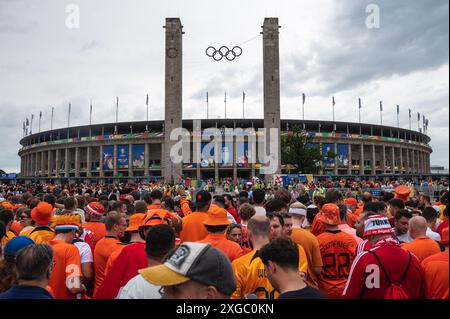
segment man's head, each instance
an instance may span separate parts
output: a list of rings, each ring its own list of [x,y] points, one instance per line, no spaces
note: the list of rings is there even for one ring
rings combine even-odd
[[[364,211],[368,211],[375,212],[379,214],[386,215],[386,205],[382,202],[372,202],[374,201],[365,203],[364,207]]]
[[[217,196],[214,196],[211,204],[219,207],[222,208],[226,209],[226,206],[224,197],[220,195],[215,195]]]
[[[196,195],[195,197],[196,201],[195,201],[198,213],[199,212],[208,212],[209,208],[211,204],[211,199],[212,199],[211,195],[208,191],[202,190],[200,190]]]
[[[439,215],[439,213],[432,207],[427,207],[423,210],[422,214],[422,218],[423,217],[426,219],[427,223],[431,228],[434,226]]]
[[[358,217],[354,224],[354,226],[356,230],[356,235],[361,238],[363,237],[364,233],[364,227],[365,215],[370,212],[362,212]]]
[[[339,206],[338,204],[340,214],[339,215],[341,223],[342,224],[347,224],[347,219],[348,209],[346,205],[342,204],[340,204]]]
[[[121,213],[114,211],[112,211],[107,214],[104,224],[105,223],[106,231],[110,234],[119,237],[123,237],[125,231],[127,227],[127,223],[126,220]]]
[[[78,203],[76,198],[74,197],[69,197],[65,199],[64,203],[64,207],[66,210],[75,211],[77,209]]]
[[[281,200],[277,199],[274,199],[267,202],[265,208],[267,213],[273,213],[275,212],[280,213],[287,212],[287,204]]]
[[[275,193],[274,198],[282,201],[287,205],[289,205],[291,201],[291,196],[288,191],[284,188],[279,188]]]
[[[412,217],[409,221],[409,232],[412,239],[415,239],[420,237],[424,237],[426,236],[426,232],[428,227],[426,219],[420,216],[414,216],[416,217]]]
[[[276,238],[284,236],[284,232],[283,229],[284,225],[284,221],[282,216],[281,214],[276,212],[270,213],[269,212],[266,214],[270,221],[271,233],[270,232],[271,237],[271,241],[272,240]]]
[[[372,247],[380,238],[391,237],[394,233],[391,227],[390,223],[387,217],[371,212],[367,212],[364,217],[364,233],[363,237],[368,239]]]
[[[233,207],[233,197],[229,194],[224,194],[223,196],[225,203],[225,208],[227,209],[231,207]]]
[[[242,225],[233,223],[229,225],[226,232],[227,232],[227,239],[234,242],[238,243],[240,246],[242,243]]]
[[[392,216],[395,216],[398,211],[400,210],[404,210],[405,208],[405,203],[403,200],[396,198],[392,199],[388,202],[388,207],[389,211]]]
[[[222,252],[210,245],[201,243],[193,243],[187,242],[182,244],[175,250],[169,254],[164,264],[144,269],[139,271],[142,276],[148,281],[154,285],[162,287],[162,294],[164,299],[226,299],[230,297],[237,287],[231,263],[228,259]]]
[[[257,241],[270,241],[271,225],[270,221],[266,216],[256,215],[251,218],[248,223],[247,227],[248,237],[250,241],[254,243]]]
[[[239,208],[238,213],[242,221],[245,222],[249,221],[256,213],[255,208],[251,205],[248,203],[243,203]]]
[[[161,201],[163,197],[163,193],[160,190],[156,189],[154,190],[150,193],[150,197],[152,202],[153,203],[160,201],[159,202]]]
[[[266,192],[262,189],[257,189],[252,192],[253,201],[255,204],[256,205],[263,205],[265,201]]]
[[[279,291],[281,285],[286,285],[294,276],[298,275],[299,252],[297,244],[293,243],[289,238],[278,238],[265,245],[259,252],[259,256],[264,264],[267,275],[267,277],[274,288]],[[299,281],[300,277],[298,277]]]
[[[175,233],[172,227],[166,224],[162,224],[151,227],[147,234],[146,239],[146,250],[147,258],[155,260],[162,262],[165,257],[175,246],[175,242],[176,238]]]
[[[326,203],[333,204],[338,204],[342,202],[343,197],[340,191],[336,189],[332,188],[334,189],[330,189],[326,192],[325,197]]]
[[[372,195],[371,193],[366,191],[366,192],[363,193],[362,199],[361,199],[363,203],[367,203],[372,201],[373,199]]]
[[[412,217],[412,213],[407,210],[398,210],[394,217],[395,223],[395,232],[397,236],[403,235],[407,233],[409,225],[409,222]]]
[[[29,245],[19,251],[15,258],[16,268],[16,274],[19,284],[28,281],[40,281],[44,282],[49,280],[51,275],[51,269],[53,262],[53,251],[52,247],[46,244],[38,244],[36,245]]]
[[[144,201],[136,201],[135,204],[135,213],[146,214],[147,212],[147,203]]]
[[[352,212],[356,212],[355,211],[358,206],[358,203],[356,199],[352,197],[345,199],[345,203],[348,209],[352,211]]]
[[[296,227],[302,227],[306,224],[305,221],[307,213],[307,209],[306,208],[302,203],[298,202],[295,202],[291,204],[289,209],[289,213],[292,217],[293,221],[293,226]]]
[[[286,237],[290,237],[292,234],[293,224],[293,220],[292,216],[288,213],[283,213],[282,216],[284,225],[283,226],[283,235]]]

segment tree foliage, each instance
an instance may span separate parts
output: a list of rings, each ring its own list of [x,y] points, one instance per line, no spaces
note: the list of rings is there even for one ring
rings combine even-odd
[[[311,137],[297,125],[294,125],[292,131],[287,134],[288,135],[281,136],[281,157],[282,165],[292,165],[299,173],[308,174],[317,174],[320,170],[320,166],[321,156],[319,147],[312,148],[307,145],[313,142],[313,138]]]

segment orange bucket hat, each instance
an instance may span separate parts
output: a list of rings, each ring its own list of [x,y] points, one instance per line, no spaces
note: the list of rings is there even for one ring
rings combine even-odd
[[[42,225],[48,225],[50,222],[53,216],[53,210],[54,212],[53,206],[46,202],[40,202],[31,212],[31,217],[37,224]]]
[[[358,203],[356,199],[351,197],[346,199],[345,200],[345,204],[350,205],[351,205],[357,208],[358,207]]]
[[[204,222],[204,225],[211,226],[218,226],[227,225],[231,224],[231,223],[228,218],[226,210],[222,208],[218,207],[213,207],[209,209],[207,218]]]
[[[129,221],[129,225],[125,231],[128,232],[134,232],[139,230],[139,228],[143,223],[146,215],[142,213],[138,213],[131,215]]]
[[[400,185],[402,186],[398,186],[395,190],[395,197],[404,201],[404,202],[408,201],[411,190],[408,186],[404,185]]]
[[[340,220],[340,211],[338,206],[334,204],[325,204],[322,208],[320,212],[317,216],[318,220],[325,224],[332,225],[339,225],[341,221]]]
[[[156,225],[165,224],[171,224],[171,221],[170,212],[164,209],[153,209],[148,211],[143,220],[143,223],[139,226],[141,227],[156,226]]]

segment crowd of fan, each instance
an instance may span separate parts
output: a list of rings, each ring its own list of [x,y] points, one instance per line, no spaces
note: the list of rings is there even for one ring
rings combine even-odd
[[[417,190],[411,181],[387,182],[342,180],[334,182],[310,184],[293,183],[288,186],[262,186],[257,182],[233,188],[222,194],[207,187],[200,189],[154,183],[146,184],[77,184],[71,185],[39,184],[0,185],[0,299],[148,299],[171,298],[296,299],[351,298],[360,299],[449,298],[448,213],[448,180],[422,182],[432,186],[439,185],[443,187],[433,198]],[[386,191],[374,196],[369,188],[392,187],[392,191]],[[321,190],[310,195],[309,189]]]

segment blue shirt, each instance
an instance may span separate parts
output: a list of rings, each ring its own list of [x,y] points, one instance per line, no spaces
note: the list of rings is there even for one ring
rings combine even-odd
[[[16,285],[11,288],[5,292],[0,294],[0,299],[53,299],[48,291],[40,287],[36,286]]]

